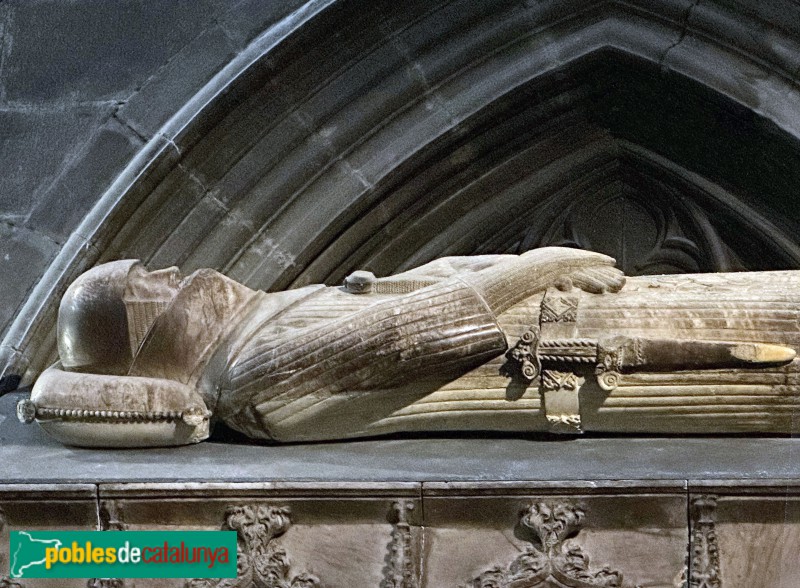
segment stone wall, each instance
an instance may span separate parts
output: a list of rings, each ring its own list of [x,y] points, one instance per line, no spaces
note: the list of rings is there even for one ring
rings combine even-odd
[[[6,333],[25,300],[62,248],[116,178],[164,124],[227,63],[256,36],[301,4],[297,1],[205,0],[152,2],[132,0],[111,3],[100,0],[79,0],[75,2],[21,0],[0,3],[0,274],[0,333]],[[90,238],[83,245],[86,255],[96,255]],[[6,349],[6,358],[15,357],[14,349]]]

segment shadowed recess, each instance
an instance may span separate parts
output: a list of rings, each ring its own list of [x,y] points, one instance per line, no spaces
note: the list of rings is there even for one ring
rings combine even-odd
[[[596,249],[616,256],[630,274],[796,268],[800,254],[791,236],[798,220],[796,211],[777,215],[799,181],[800,151],[774,126],[680,75],[660,72],[654,64],[613,51],[600,51],[508,91],[468,116],[447,114],[440,136],[430,137],[429,118],[446,116],[418,98],[389,115],[410,117],[400,128],[370,127],[354,137],[354,126],[325,121],[310,129],[298,125],[299,113],[284,114],[270,129],[265,117],[260,125],[233,129],[259,101],[247,101],[198,142],[147,197],[103,255],[105,259],[139,256],[153,267],[176,263],[186,271],[211,264],[254,288],[279,289],[317,282],[338,283],[352,269],[366,268],[381,276],[420,264],[442,255],[517,252],[551,243]],[[287,124],[302,138],[292,151],[281,147]],[[382,133],[381,142],[365,152],[359,145]],[[253,92],[269,94],[271,83]]]

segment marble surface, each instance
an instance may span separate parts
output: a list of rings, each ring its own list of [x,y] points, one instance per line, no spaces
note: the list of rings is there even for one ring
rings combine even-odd
[[[417,482],[546,481],[561,482],[671,481],[677,485],[702,483],[796,485],[800,482],[800,439],[757,437],[609,437],[551,438],[490,436],[380,439],[319,444],[261,445],[212,441],[180,448],[136,450],[96,450],[65,447],[45,435],[37,426],[20,424],[14,415],[14,405],[25,393],[16,392],[0,397],[0,483],[165,482],[341,481],[412,481]]]

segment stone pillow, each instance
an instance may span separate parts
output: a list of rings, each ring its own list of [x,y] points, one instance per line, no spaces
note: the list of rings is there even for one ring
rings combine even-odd
[[[30,400],[24,400],[18,406],[18,414],[21,420],[29,422],[35,419],[46,432],[64,444],[87,447],[146,447],[183,445],[200,442],[208,437],[210,413],[199,394],[189,386],[172,380],[144,377],[125,377],[69,372],[52,367],[43,372],[34,386]]]

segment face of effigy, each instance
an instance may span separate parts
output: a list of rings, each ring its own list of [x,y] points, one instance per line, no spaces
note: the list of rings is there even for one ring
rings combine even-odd
[[[59,355],[63,369],[87,373],[123,375],[127,373],[137,349],[148,329],[178,291],[182,276],[176,267],[150,272],[135,260],[124,260],[104,264],[81,275],[67,290],[59,308],[57,335]]]

